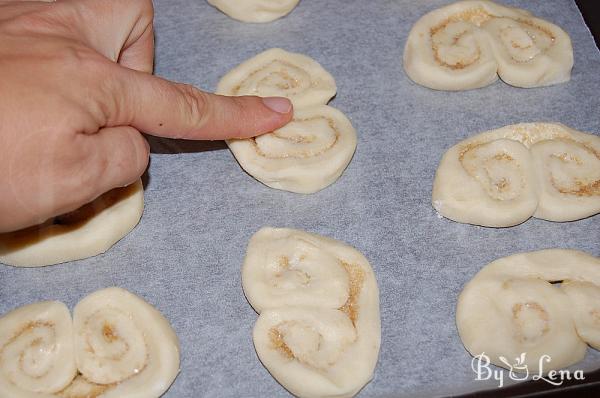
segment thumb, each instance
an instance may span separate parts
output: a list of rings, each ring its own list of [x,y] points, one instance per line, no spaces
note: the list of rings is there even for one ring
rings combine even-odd
[[[207,139],[247,138],[272,131],[282,126],[291,120],[293,112],[292,104],[288,99],[279,97],[262,98],[253,96],[237,97],[229,97],[206,93],[190,85],[176,83],[145,73],[121,68],[123,77],[119,92],[114,95],[117,100],[114,105],[120,107],[109,115],[108,126],[130,125],[141,131],[157,136],[200,140]]]

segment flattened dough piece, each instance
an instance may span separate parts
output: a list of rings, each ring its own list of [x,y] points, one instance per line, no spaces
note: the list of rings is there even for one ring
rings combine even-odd
[[[313,193],[322,189],[336,181],[350,162],[356,148],[357,140],[356,133],[350,122],[343,113],[336,109],[325,105],[296,109],[293,120],[282,128],[254,138],[228,140],[227,144],[242,167],[251,175],[269,187],[300,193]]]
[[[103,253],[131,231],[138,223],[143,212],[143,189],[141,180],[127,187],[115,189],[110,191],[76,211],[53,219],[41,225],[10,233],[0,234],[0,262],[9,265],[24,267],[33,267],[50,265],[87,258]]]
[[[295,8],[300,0],[208,0],[208,3],[214,6],[230,17],[243,22],[258,23],[264,23],[273,21],[286,15]]]
[[[6,314],[0,318],[0,396],[5,397],[28,398],[43,398],[54,397],[53,393],[57,393],[70,384],[77,372],[73,347],[73,336],[71,315],[68,309],[63,303],[55,301],[47,301],[28,305],[18,308]]]
[[[97,291],[82,299],[74,309],[73,320],[76,361],[79,370],[88,383],[111,386],[102,394],[103,398],[127,397],[131,398],[158,397],[164,393],[173,382],[179,371],[179,342],[174,331],[169,323],[158,310],[139,297],[123,289],[114,287]]]
[[[217,94],[233,96],[254,95],[264,97],[280,96],[290,98],[295,108],[305,107],[312,105],[326,104],[336,93],[337,88],[334,79],[323,67],[310,57],[301,54],[293,53],[277,48],[273,48],[257,55],[234,68],[223,77],[219,83],[216,92]]]
[[[573,296],[590,297],[588,290],[592,284],[596,290],[600,285],[600,259],[579,251],[559,249],[552,249],[514,255],[497,260],[487,265],[466,285],[458,300],[456,316],[458,330],[464,346],[475,357],[484,352],[495,365],[507,368],[524,358],[520,365],[526,365],[529,372],[539,372],[540,357],[548,354],[552,360],[544,363],[544,372],[560,369],[571,365],[583,359],[586,349],[585,341],[596,342],[595,337],[586,337],[585,333],[597,337],[600,332],[600,324],[593,323],[592,314],[574,315],[573,309],[584,300]],[[563,282],[564,287],[553,286],[550,282]],[[579,317],[580,323],[577,327],[574,316]]]
[[[506,83],[520,87],[535,87],[560,83],[569,80],[573,62],[572,46],[568,34],[559,27],[548,22],[534,17],[528,11],[503,6],[487,0],[458,1],[430,12],[418,20],[412,28],[406,43],[403,59],[405,71],[414,82],[430,88],[441,90],[465,90],[487,86],[496,80],[498,74]]]
[[[242,271],[242,283],[246,297],[260,316],[254,328],[254,344],[261,361],[269,371],[287,390],[300,397],[353,396],[372,378],[379,352],[381,331],[379,311],[379,294],[374,274],[366,258],[354,248],[331,239],[297,230],[287,229],[263,228],[254,235],[250,241]]]
[[[448,150],[443,157],[435,177],[432,195],[433,206],[441,215],[455,221],[493,227],[504,227],[519,224],[532,216],[552,221],[573,221],[600,213],[600,137],[577,131],[556,123],[523,123],[481,133],[463,141]]]
[[[570,309],[576,326],[577,331],[581,339],[597,350],[600,350],[600,285],[597,280],[595,283],[584,281],[566,281],[561,284],[561,289],[571,300],[572,304]]]

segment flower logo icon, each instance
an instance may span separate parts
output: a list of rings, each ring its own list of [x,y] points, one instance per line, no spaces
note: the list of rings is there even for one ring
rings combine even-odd
[[[499,356],[500,361],[509,369],[509,375],[510,379],[517,381],[526,380],[529,376],[528,367],[526,363],[526,354],[524,351],[519,357],[515,358],[515,363],[511,364],[504,356]]]

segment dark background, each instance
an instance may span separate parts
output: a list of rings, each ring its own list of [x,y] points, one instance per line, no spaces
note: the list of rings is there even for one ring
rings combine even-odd
[[[581,11],[584,18],[594,37],[597,47],[600,47],[600,0],[576,0],[577,5]]]

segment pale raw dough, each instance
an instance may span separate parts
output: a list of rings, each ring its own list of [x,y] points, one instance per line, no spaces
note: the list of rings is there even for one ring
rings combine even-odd
[[[260,315],[253,332],[253,340],[260,360],[273,376],[290,392],[299,397],[347,397],[355,395],[372,377],[379,353],[381,329],[379,311],[379,293],[373,270],[365,257],[354,248],[335,240],[297,230],[287,229],[263,228],[250,239],[242,271],[242,283],[247,299]]]
[[[559,27],[544,20],[533,17],[528,11],[507,7],[485,0],[470,1],[460,1],[433,11],[424,16],[413,26],[406,43],[403,60],[406,73],[414,82],[430,88],[442,90],[464,90],[482,87],[493,83],[498,76],[508,84],[519,87],[536,87],[568,82],[573,64],[573,48],[568,34]]]
[[[264,23],[273,21],[286,15],[295,8],[300,0],[208,0],[208,3],[214,6],[230,17],[243,22],[258,23]]]
[[[28,305],[18,308],[6,314],[0,318],[0,396],[16,398],[38,398],[55,397],[52,393],[56,393],[68,386],[77,373],[73,345],[72,319],[68,309],[63,303],[55,301],[47,301]]]
[[[126,397],[131,398],[158,397],[164,393],[173,382],[179,371],[179,344],[177,336],[168,322],[159,311],[139,297],[123,289],[117,288],[107,288],[91,294],[78,303],[73,313],[75,355],[77,366],[86,380],[100,384],[118,383],[103,393],[102,398],[111,398]],[[94,352],[103,354],[95,355],[85,348],[93,346]]]
[[[80,301],[74,309],[73,320],[66,306],[59,302],[44,302],[28,305],[12,311],[0,318],[0,396],[19,398],[81,398],[91,396],[102,398],[156,398],[163,394],[172,383],[179,371],[179,342],[168,321],[152,306],[134,294],[119,288],[107,288],[91,294]]]
[[[216,92],[217,94],[233,96],[254,95],[264,97],[280,96],[289,98],[296,109],[302,107],[313,105],[326,104],[336,93],[337,88],[334,79],[323,67],[310,57],[301,54],[293,53],[277,48],[273,48],[257,55],[234,68],[223,77],[219,83]]]
[[[552,221],[572,221],[600,213],[600,137],[577,131],[557,123],[525,123],[505,127],[476,135],[461,142],[448,150],[442,158],[433,184],[432,201],[434,208],[443,216],[458,222],[494,227],[506,227],[522,223],[532,216]]]
[[[519,366],[511,370],[522,372],[538,373],[540,360],[543,355],[549,355],[552,360],[543,362],[543,373],[569,366],[584,358],[587,343],[597,347],[600,330],[598,319],[600,312],[599,292],[600,288],[600,259],[579,251],[559,249],[552,249],[514,255],[497,260],[487,265],[466,285],[458,300],[456,314],[456,321],[459,333],[465,348],[474,356],[485,353],[493,364],[507,368],[520,361]],[[562,282],[561,286],[550,283]]]
[[[77,211],[51,220],[41,225],[10,233],[0,234],[0,263],[22,267],[35,267],[55,264],[87,258],[103,253],[131,231],[138,223],[143,212],[143,189],[141,180],[127,187],[113,190],[101,196],[96,200]],[[75,221],[68,221],[71,217],[76,217]]]
[[[534,166],[537,176],[537,185],[539,193],[539,204],[533,217],[559,222],[580,219],[596,214],[600,212],[600,137],[575,131],[571,129],[565,129],[569,132],[561,138],[541,141],[531,146],[531,152]]]
[[[321,190],[336,181],[352,159],[357,143],[356,133],[350,122],[343,113],[334,108],[324,105],[296,109],[292,121],[278,130],[253,138],[228,140],[227,144],[244,170],[269,187],[300,193],[311,193]]]

